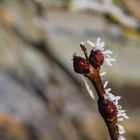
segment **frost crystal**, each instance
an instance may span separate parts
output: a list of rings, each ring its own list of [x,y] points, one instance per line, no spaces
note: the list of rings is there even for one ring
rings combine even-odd
[[[112,66],[112,62],[115,62],[115,59],[113,58],[111,58],[111,54],[114,53],[110,50],[105,50],[104,45],[105,47],[105,43],[103,41],[102,42],[100,38],[97,38],[96,42],[94,43],[89,40],[87,42],[93,49],[94,50],[99,50],[103,53],[105,61],[107,65]]]
[[[125,132],[125,130],[123,126],[119,124],[118,123],[119,134],[124,134]]]
[[[106,88],[108,84],[108,81],[105,81],[104,86],[104,88]]]
[[[102,76],[106,75],[106,72],[102,72],[101,74],[100,72],[100,76]]]
[[[87,90],[90,96],[93,100],[95,99],[93,91],[91,90],[87,82],[83,76],[82,78],[85,84]]]
[[[123,136],[119,136],[119,140],[126,140]]]

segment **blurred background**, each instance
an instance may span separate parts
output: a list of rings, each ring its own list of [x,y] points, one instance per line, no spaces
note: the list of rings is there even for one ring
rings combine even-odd
[[[108,72],[104,79],[109,81],[109,86],[114,94],[122,97],[120,103],[127,112],[130,119],[122,122],[126,130],[125,136],[127,140],[140,140],[140,64],[140,4],[140,0],[43,0],[0,0],[0,140],[108,140],[109,138],[105,124],[97,110],[96,100],[94,101],[89,97],[80,75],[76,74],[73,70],[72,63],[72,56],[76,51],[78,55],[82,55],[79,46],[80,42],[88,40],[95,41],[97,37],[101,37],[106,44],[106,48],[113,50],[113,57],[117,59],[113,67],[103,66],[102,70]]]

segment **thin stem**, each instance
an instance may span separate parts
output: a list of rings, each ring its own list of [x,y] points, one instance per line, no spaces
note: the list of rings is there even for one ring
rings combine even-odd
[[[86,75],[86,76],[92,83],[95,88],[98,95],[99,99],[104,99],[104,97],[105,91],[103,86],[102,81],[99,74],[99,68],[96,69],[92,67],[90,67],[90,72],[91,70],[90,74]]]
[[[80,45],[81,47],[82,52],[83,51],[87,61],[88,61],[88,57],[87,50],[84,44],[81,43]]]
[[[118,140],[119,135],[118,126],[117,127],[116,122],[108,123],[107,121],[106,123],[110,136],[111,140]]]
[[[105,122],[108,129],[111,140],[118,140],[119,134],[118,130],[118,126],[116,125],[117,121],[117,115],[113,116],[111,121],[108,121],[108,118],[106,116],[108,115],[105,115],[109,112],[103,112],[105,111],[101,108],[104,108],[108,103],[106,99],[104,98],[104,94],[106,94],[105,89],[104,89],[102,81],[99,73],[100,67],[96,68],[95,68],[92,66],[90,66],[90,73],[86,75],[85,75],[92,83],[95,88],[96,91],[99,98],[98,101],[98,105],[99,111]]]

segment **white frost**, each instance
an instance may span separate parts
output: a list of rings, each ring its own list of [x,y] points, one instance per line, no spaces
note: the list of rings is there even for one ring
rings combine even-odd
[[[101,42],[101,38],[97,38],[97,41],[96,39],[95,43],[89,40],[87,42],[93,49],[94,50],[100,50],[104,56],[104,59],[107,65],[112,66],[112,62],[115,62],[115,59],[113,58],[111,58],[111,56],[113,52],[112,51],[108,49],[109,50],[104,50],[105,48],[104,49],[105,44],[102,40]]]
[[[91,98],[94,100],[95,98],[94,94],[87,82],[83,76],[82,78],[85,84],[87,90]]]
[[[126,140],[123,136],[119,136],[119,140]]]
[[[104,88],[106,88],[108,84],[108,81],[105,81],[104,86]]]
[[[118,125],[119,134],[121,135],[125,133],[125,130],[123,126],[119,124]]]
[[[106,72],[102,72],[101,71],[100,76],[102,76],[106,75]]]

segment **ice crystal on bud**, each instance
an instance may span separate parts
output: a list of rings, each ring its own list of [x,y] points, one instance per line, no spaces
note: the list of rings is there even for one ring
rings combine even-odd
[[[102,53],[104,57],[104,61],[105,61],[107,65],[112,66],[112,62],[115,62],[115,59],[111,57],[111,56],[113,52],[110,50],[105,50],[104,45],[105,47],[105,43],[103,41],[102,42],[100,38],[97,38],[96,42],[95,43],[90,41],[89,39],[87,42],[91,47],[92,47],[94,51],[96,50],[100,50]]]
[[[117,116],[120,121],[124,119],[129,119],[129,118],[126,113],[126,110],[122,110],[118,109],[118,115]]]
[[[125,130],[123,126],[119,124],[118,123],[118,127],[119,133],[120,135],[125,133]]]

